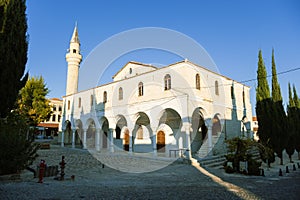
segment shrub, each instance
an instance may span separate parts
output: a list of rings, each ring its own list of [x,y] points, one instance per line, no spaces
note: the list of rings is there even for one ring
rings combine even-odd
[[[27,125],[25,120],[19,115],[14,112],[12,112],[5,118],[0,119],[0,175],[6,174],[17,173],[29,166],[34,161],[37,156],[36,152],[38,148],[38,145],[34,143],[34,137],[33,132],[30,131]]]

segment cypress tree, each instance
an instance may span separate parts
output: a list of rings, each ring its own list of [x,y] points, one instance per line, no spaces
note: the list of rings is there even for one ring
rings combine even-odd
[[[286,151],[286,152],[289,156],[291,163],[292,161],[291,156],[292,156],[295,150],[296,144],[295,138],[297,134],[296,135],[297,129],[296,127],[298,122],[297,119],[297,111],[294,99],[295,95],[295,93],[293,98],[293,96],[291,88],[290,83],[288,84],[289,98],[289,104],[287,109],[288,117],[288,127],[287,142],[285,147]],[[297,94],[296,95],[297,97]]]
[[[282,153],[285,147],[287,140],[286,134],[287,127],[286,116],[285,111],[283,105],[281,91],[280,86],[278,82],[277,77],[276,67],[274,55],[274,48],[272,51],[272,105],[272,118],[270,119],[272,123],[271,132],[271,145],[273,149],[277,154],[277,155],[280,159],[280,164],[283,165],[283,158]]]
[[[28,74],[24,74],[26,64],[27,60],[27,51],[28,47],[27,36],[27,21],[25,12],[26,10],[25,0],[1,0],[0,3],[0,26],[1,24],[0,31],[0,89],[1,94],[0,99],[0,118],[5,118],[10,111],[14,108],[15,104],[18,94],[19,90],[24,86],[28,78]]]
[[[256,99],[256,112],[258,123],[258,131],[257,133],[259,137],[261,143],[266,146],[271,147],[271,121],[272,113],[270,112],[272,109],[272,105],[270,95],[270,91],[267,79],[267,74],[265,66],[262,55],[262,51],[260,50],[259,49],[258,60],[257,78]],[[268,160],[268,165],[270,165],[270,163],[275,161],[274,158],[274,153],[273,156],[269,157]]]
[[[293,91],[294,95],[293,98],[295,106],[295,125],[294,123],[295,129],[295,139],[294,137],[295,144],[295,148],[298,153],[298,158],[300,161],[300,125],[299,123],[300,119],[300,99],[298,97],[297,92],[294,84],[293,87]]]
[[[25,11],[26,9],[25,0],[0,0],[0,81],[0,154],[0,175],[19,172],[31,164],[36,157],[36,152],[39,146],[34,141],[34,132],[30,130],[27,123],[27,119],[15,112],[16,102],[20,89],[24,86],[28,78],[28,73],[24,74],[25,67],[27,60],[27,51],[28,47],[27,36],[27,24]]]
[[[266,99],[270,99],[270,93],[269,86],[267,80],[267,74],[265,65],[263,59],[262,55],[262,51],[260,50],[259,49],[258,62],[257,77],[258,85],[257,83],[256,94],[256,101],[259,102]]]

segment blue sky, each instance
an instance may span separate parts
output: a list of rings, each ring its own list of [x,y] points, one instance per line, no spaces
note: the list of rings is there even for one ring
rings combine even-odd
[[[146,27],[160,27],[174,30],[182,33],[194,39],[205,49],[217,65],[219,72],[235,80],[240,81],[256,78],[258,50],[261,49],[268,73],[271,74],[271,57],[272,49],[274,47],[277,70],[279,72],[300,67],[300,2],[296,0],[288,0],[244,1],[234,0],[224,1],[218,0],[206,1],[198,0],[182,1],[178,0],[162,1],[157,0],[145,1],[136,0],[118,1],[113,0],[107,1],[91,0],[87,1],[71,0],[27,0],[27,9],[29,44],[27,68],[31,76],[43,76],[48,87],[51,91],[48,96],[61,98],[65,93],[65,87],[67,68],[65,57],[76,20],[78,24],[79,36],[81,43],[81,51],[84,60],[95,47],[100,43],[114,35],[130,29]],[[133,60],[146,63],[156,63],[168,65],[181,59],[164,51],[149,51],[133,52],[116,60],[106,73],[106,81],[111,81],[110,77],[128,61]],[[287,85],[289,81],[297,87],[298,95],[300,91],[300,70],[278,76],[284,100],[287,101]],[[252,103],[255,108],[255,81],[246,83],[252,87]]]

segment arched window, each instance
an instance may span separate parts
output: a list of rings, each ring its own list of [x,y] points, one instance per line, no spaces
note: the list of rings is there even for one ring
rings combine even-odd
[[[103,103],[106,103],[107,101],[107,92],[105,90],[103,93]]]
[[[130,68],[129,71],[130,74],[132,74],[132,68]]]
[[[219,95],[219,86],[218,81],[215,81],[215,95]]]
[[[235,87],[231,86],[231,99],[234,99],[234,88]]]
[[[138,85],[138,96],[143,96],[143,84],[141,81]]]
[[[171,77],[168,73],[166,76],[165,74],[164,81],[165,86],[164,89],[166,90],[170,90],[171,88]]]
[[[68,100],[67,109],[70,110],[70,100]]]
[[[123,98],[123,90],[121,86],[119,89],[119,100],[122,100]]]
[[[245,92],[243,90],[242,95],[243,99],[243,103],[245,106]]]
[[[200,90],[200,75],[198,74],[196,74],[196,89]]]

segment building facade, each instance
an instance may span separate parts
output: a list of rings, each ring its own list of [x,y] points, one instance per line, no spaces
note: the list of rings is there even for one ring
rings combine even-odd
[[[49,101],[49,105],[50,103],[52,113],[48,121],[42,122],[37,125],[37,129],[39,132],[38,134],[43,137],[50,138],[48,137],[52,138],[56,137],[58,134],[59,125],[61,121],[62,114],[63,100],[56,98],[52,98],[48,99]]]
[[[103,151],[114,152],[118,151],[148,153],[152,153],[156,156],[168,156],[173,152],[179,155],[204,157],[208,155],[219,154],[225,151],[224,139],[250,134],[252,111],[250,100],[250,88],[238,82],[189,61],[187,59],[164,67],[158,68],[154,66],[137,62],[129,62],[118,71],[113,77],[113,82],[83,91],[77,91],[79,66],[82,58],[80,54],[80,43],[78,37],[77,27],[75,27],[70,44],[70,49],[66,56],[68,64],[68,72],[66,94],[63,98],[63,114],[60,126],[60,141],[63,146],[67,144],[77,147],[93,149],[97,151]]]

